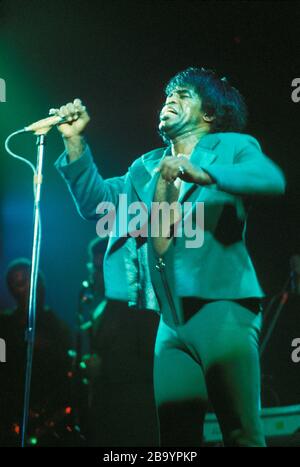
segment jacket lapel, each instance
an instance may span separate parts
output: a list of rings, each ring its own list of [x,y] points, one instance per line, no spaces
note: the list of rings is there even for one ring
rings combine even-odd
[[[146,204],[148,209],[150,209],[152,200],[153,202],[154,192],[159,174],[159,173],[154,170],[158,167],[160,161],[165,155],[169,153],[169,148],[161,148],[152,152],[148,157],[142,156],[130,167],[130,171],[133,185],[137,193],[140,200]]]
[[[217,158],[217,154],[213,151],[220,141],[219,137],[215,134],[208,134],[201,139],[194,149],[192,153],[190,158],[190,162],[196,167],[204,169],[214,162]],[[190,196],[195,189],[199,188],[199,185],[192,183],[183,181],[181,185],[178,201],[182,203]]]

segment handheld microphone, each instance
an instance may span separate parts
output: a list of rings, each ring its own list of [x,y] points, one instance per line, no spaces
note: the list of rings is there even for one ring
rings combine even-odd
[[[42,130],[42,131],[52,127],[53,126],[69,122],[69,120],[65,117],[55,116],[52,116],[48,117],[33,123],[23,129],[26,131],[31,131],[36,132]]]

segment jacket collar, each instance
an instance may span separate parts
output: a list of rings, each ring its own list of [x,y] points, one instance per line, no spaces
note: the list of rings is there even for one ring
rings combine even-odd
[[[149,208],[154,196],[154,192],[159,174],[155,170],[158,166],[161,160],[166,156],[171,154],[171,149],[168,147],[155,150],[139,158],[129,169],[134,187],[139,197],[147,206]],[[195,147],[190,158],[191,163],[200,168],[205,168],[214,162],[218,155],[213,151],[218,144],[220,140],[217,134],[209,134],[204,136],[203,136]],[[180,202],[184,201],[198,185],[187,182],[182,182],[179,197]]]

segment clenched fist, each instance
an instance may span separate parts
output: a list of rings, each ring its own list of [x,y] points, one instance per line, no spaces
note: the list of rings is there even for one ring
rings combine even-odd
[[[58,109],[50,109],[49,115],[58,116],[67,119],[68,122],[66,123],[59,124],[58,128],[64,138],[68,138],[77,137],[81,135],[84,130],[90,119],[85,107],[82,103],[80,99],[76,98],[72,103],[68,103],[62,106]]]
[[[213,183],[211,177],[204,171],[194,166],[188,159],[185,155],[178,154],[177,156],[166,156],[162,161],[160,165],[156,170],[160,172],[163,179],[170,183],[174,182],[178,178],[185,181],[201,185],[205,185]]]

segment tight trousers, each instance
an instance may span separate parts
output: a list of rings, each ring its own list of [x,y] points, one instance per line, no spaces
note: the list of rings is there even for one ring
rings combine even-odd
[[[265,443],[260,416],[260,370],[258,348],[258,343],[261,324],[261,312],[257,313],[240,301],[220,300],[205,302],[180,325],[174,324],[169,316],[161,316],[155,347],[154,370],[154,388],[159,426],[160,446],[202,446],[204,418],[210,401],[216,414],[223,436],[224,445],[235,447],[264,447]]]

